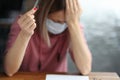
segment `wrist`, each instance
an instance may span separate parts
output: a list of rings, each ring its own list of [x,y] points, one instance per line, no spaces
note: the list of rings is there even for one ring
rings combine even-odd
[[[79,25],[79,20],[75,19],[76,20],[71,20],[67,22],[68,26]]]
[[[19,34],[22,38],[26,39],[30,39],[32,35],[31,34],[27,34],[26,32],[21,30]]]

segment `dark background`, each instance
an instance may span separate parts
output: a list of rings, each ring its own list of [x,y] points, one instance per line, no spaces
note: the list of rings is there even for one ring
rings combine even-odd
[[[0,0],[0,18],[7,18],[9,16],[9,12],[15,10],[13,11],[17,11],[21,10],[22,6],[23,0],[11,0],[13,1],[9,0]]]
[[[6,42],[8,37],[8,32],[9,34],[10,27],[14,19],[17,15],[22,9],[23,0],[0,0],[0,72],[4,71],[3,70],[3,65],[4,51],[6,46]]]

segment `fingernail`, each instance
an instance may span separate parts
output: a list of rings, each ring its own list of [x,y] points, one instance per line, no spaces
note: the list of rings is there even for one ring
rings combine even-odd
[[[35,7],[34,10],[36,11],[38,8]]]

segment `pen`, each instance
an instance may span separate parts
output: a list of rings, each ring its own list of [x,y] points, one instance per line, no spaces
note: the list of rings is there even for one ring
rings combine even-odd
[[[36,0],[36,1],[33,8],[39,8],[38,5],[40,0]]]

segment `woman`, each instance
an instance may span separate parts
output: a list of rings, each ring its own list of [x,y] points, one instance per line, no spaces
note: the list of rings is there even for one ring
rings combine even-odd
[[[89,73],[91,70],[92,57],[84,38],[81,26],[79,24],[79,17],[81,13],[81,10],[77,0],[41,0],[39,4],[39,9],[35,8],[29,11],[25,14],[19,17],[12,26],[10,33],[6,51],[5,62],[5,71],[8,76],[12,76],[14,74],[19,71],[24,71],[37,72],[35,71],[44,72],[66,72],[67,70],[67,64],[66,55],[67,51],[70,51],[72,58],[81,74],[85,75]]]

